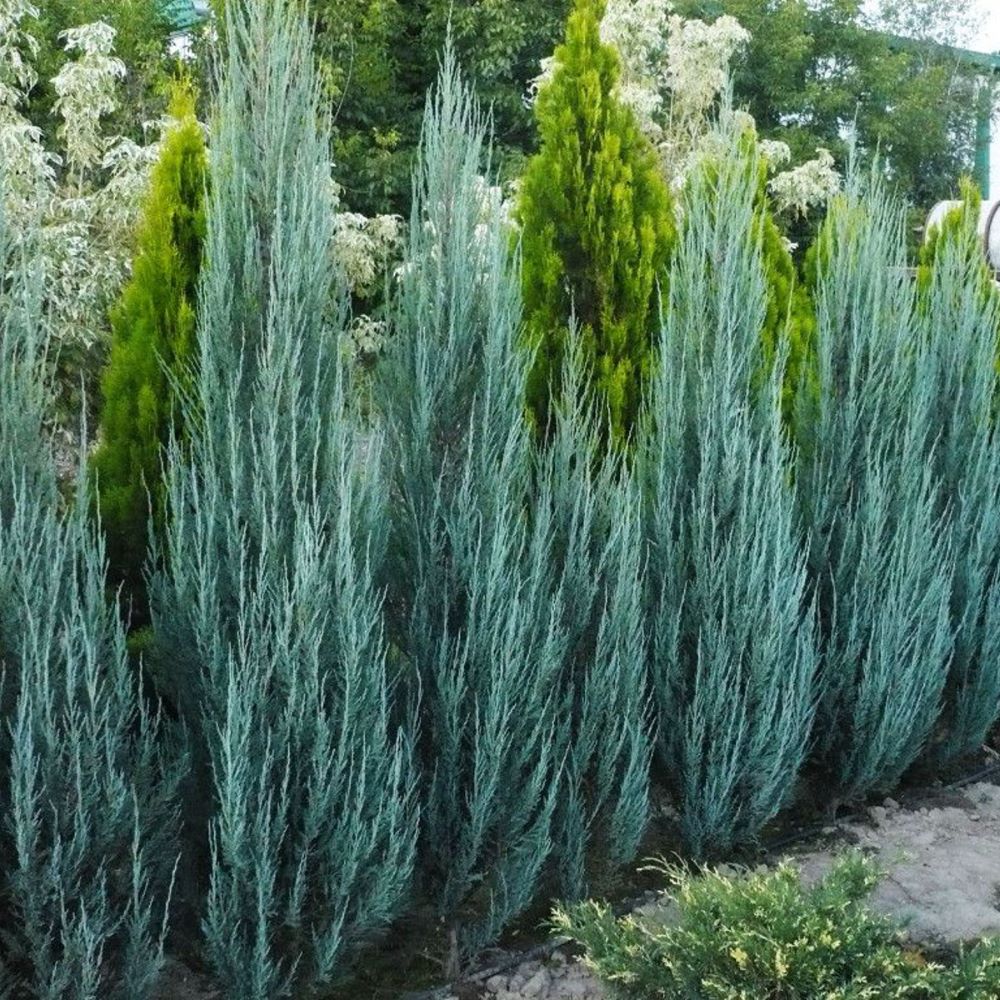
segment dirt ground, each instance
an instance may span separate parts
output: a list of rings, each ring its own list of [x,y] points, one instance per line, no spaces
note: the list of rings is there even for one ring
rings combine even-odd
[[[954,791],[928,794],[918,806],[904,808],[892,799],[869,809],[863,819],[842,823],[827,831],[828,846],[811,847],[807,844],[788,853],[810,879],[819,877],[848,844],[873,856],[888,875],[873,896],[873,906],[907,921],[907,934],[915,941],[938,947],[1000,934],[1000,786],[982,783]],[[549,959],[528,962],[457,991],[450,1000],[463,1000],[478,995],[494,1000],[599,1000],[605,993],[579,962],[557,953]]]

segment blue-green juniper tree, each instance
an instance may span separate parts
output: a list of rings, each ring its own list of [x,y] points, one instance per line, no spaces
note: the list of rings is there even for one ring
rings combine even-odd
[[[345,329],[342,282],[332,263],[333,191],[329,158],[330,124],[313,64],[311,32],[298,0],[252,0],[225,5],[225,52],[218,84],[210,156],[212,188],[207,204],[206,269],[199,294],[196,367],[184,415],[188,439],[170,449],[166,481],[167,509],[165,551],[150,588],[158,669],[192,734],[193,773],[188,798],[191,850],[207,869],[207,901],[201,915],[207,958],[226,998],[243,1000],[308,995],[344,974],[359,942],[399,913],[410,883],[417,826],[407,746],[395,726],[380,599],[370,561],[384,516],[377,435],[361,431],[349,404],[339,345]]]
[[[804,555],[796,531],[787,449],[780,419],[785,348],[779,344],[768,380],[759,379],[764,365],[762,333],[767,314],[767,289],[761,227],[755,205],[758,171],[755,147],[738,142],[738,124],[726,113],[720,124],[720,148],[730,150],[696,172],[688,185],[681,236],[671,272],[658,359],[640,452],[646,499],[651,674],[656,696],[661,761],[678,792],[683,834],[690,849],[702,857],[751,839],[787,803],[806,753],[814,709],[814,684],[817,662],[813,622],[807,597]]]
[[[554,394],[549,438],[539,449],[535,491],[531,508],[535,519],[550,519],[553,541],[549,562],[553,602],[557,602],[566,639],[565,659],[560,674],[560,716],[565,720],[562,783],[554,824],[554,851],[562,897],[579,898],[599,869],[631,862],[639,846],[649,813],[649,772],[653,748],[652,705],[647,683],[643,584],[644,554],[638,484],[630,464],[619,450],[609,450],[601,459],[603,424],[596,414],[600,396],[587,388],[586,363],[580,344],[572,338],[564,360],[560,391]]]
[[[936,232],[928,262],[921,268],[917,391],[927,398],[930,408],[924,454],[937,479],[938,510],[948,518],[948,535],[954,559],[950,606],[955,645],[945,692],[944,714],[929,750],[938,763],[978,750],[1000,713],[1000,449],[997,434],[997,332],[1000,328],[1000,294],[984,261],[978,228],[980,199],[967,195],[960,208]]]
[[[66,510],[57,479],[55,454],[46,434],[45,321],[41,308],[43,284],[32,262],[33,232],[10,233],[0,211],[0,354],[0,815],[0,995],[44,1000],[141,1000],[151,995],[161,968],[179,825],[176,793],[181,756],[166,754],[166,729],[157,711],[143,703],[138,676],[130,664],[117,609],[105,600],[106,560],[100,531],[89,521],[86,501]],[[79,482],[77,497],[86,497],[87,483]]]
[[[414,202],[401,284],[392,309],[393,343],[381,374],[378,398],[390,440],[392,531],[386,567],[392,635],[410,665],[420,702],[419,753],[423,771],[423,862],[427,888],[450,935],[450,969],[491,940],[534,899],[551,846],[551,826],[559,788],[561,729],[569,724],[559,711],[558,681],[567,645],[549,584],[552,532],[548,518],[529,523],[527,507],[532,475],[533,441],[523,410],[529,360],[518,347],[520,312],[517,268],[496,203],[484,204],[482,175],[489,176],[486,122],[448,52],[427,109],[414,184]]]
[[[795,477],[803,530],[809,546],[810,575],[818,600],[823,648],[815,744],[817,762],[832,783],[831,793],[845,800],[892,788],[925,747],[938,719],[954,643],[949,611],[954,561],[947,521],[938,504],[938,482],[930,455],[935,448],[934,388],[925,384],[929,355],[918,339],[914,283],[906,279],[904,214],[874,176],[869,182],[854,173],[845,192],[835,200],[814,249],[816,319],[816,393],[806,397],[811,412],[800,416],[801,458]]]

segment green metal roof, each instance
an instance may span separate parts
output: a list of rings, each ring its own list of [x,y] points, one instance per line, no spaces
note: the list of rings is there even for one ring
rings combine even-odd
[[[890,43],[896,48],[927,52],[936,55],[953,59],[964,64],[977,67],[990,72],[1000,73],[1000,53],[984,53],[926,40],[912,39],[897,35],[889,35]]]
[[[161,8],[175,30],[181,31],[189,29],[196,25],[209,16],[210,12],[208,0],[161,0]]]

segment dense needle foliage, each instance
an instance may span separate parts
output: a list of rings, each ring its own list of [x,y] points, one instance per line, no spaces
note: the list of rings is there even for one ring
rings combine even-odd
[[[205,142],[195,114],[194,95],[188,84],[177,84],[169,113],[172,118],[158,162],[153,169],[138,233],[132,276],[112,314],[111,356],[102,379],[103,401],[99,430],[99,446],[92,460],[98,488],[100,516],[107,538],[113,584],[125,583],[131,594],[140,594],[151,512],[155,531],[161,534],[163,517],[162,460],[170,435],[182,436],[175,385],[183,383],[194,358],[196,296],[204,236]]]
[[[546,518],[530,526],[525,515],[532,474],[532,440],[522,414],[528,360],[518,349],[520,311],[516,264],[498,212],[482,224],[481,170],[488,170],[487,123],[447,51],[439,81],[429,100],[416,175],[406,266],[393,316],[395,343],[379,390],[390,442],[393,520],[387,574],[393,635],[412,666],[420,704],[419,750],[422,769],[425,874],[440,915],[450,929],[453,970],[531,902],[551,846],[551,826],[560,784],[557,734],[569,723],[558,715],[557,684],[566,644],[547,582],[553,532]]]
[[[226,997],[253,1000],[303,994],[341,975],[356,943],[395,915],[408,888],[416,829],[404,742],[394,733],[379,599],[371,572],[373,530],[381,520],[379,482],[363,477],[362,451],[377,470],[378,436],[361,436],[348,408],[337,338],[343,327],[325,321],[336,280],[330,256],[333,216],[328,120],[321,114],[309,30],[297,0],[227,4],[227,54],[221,73],[210,161],[213,184],[208,204],[207,269],[201,285],[197,326],[199,366],[185,411],[190,440],[170,445],[165,560],[150,589],[159,675],[192,730],[193,766],[187,808],[194,861],[207,860],[207,885],[197,885],[207,957]]]
[[[518,215],[522,229],[524,306],[527,337],[535,356],[528,387],[529,406],[538,430],[545,435],[553,416],[550,395],[559,384],[569,338],[580,339],[587,371],[609,423],[604,436],[620,445],[631,436],[650,369],[654,343],[657,288],[662,279],[675,229],[669,192],[649,140],[641,133],[632,111],[615,94],[620,70],[616,51],[600,39],[601,0],[578,0],[568,20],[565,43],[556,50],[554,76],[539,92],[536,108],[541,148],[528,164],[520,189]]]
[[[323,996],[353,972],[362,947],[408,914],[452,975],[553,894],[569,900],[605,889],[673,810],[689,855],[719,855],[754,840],[800,790],[822,787],[836,804],[896,786],[913,763],[948,763],[981,747],[1000,715],[1000,498],[997,365],[1000,300],[982,256],[972,194],[929,241],[915,282],[906,268],[905,216],[878,182],[853,174],[809,253],[807,290],[768,206],[765,150],[726,103],[695,153],[675,212],[650,146],[619,97],[617,56],[599,38],[600,0],[577,0],[552,76],[537,98],[542,149],[528,168],[514,225],[498,181],[492,127],[449,44],[425,108],[408,230],[375,325],[388,345],[361,386],[352,379],[351,265],[336,207],[331,111],[314,57],[307,0],[221,2],[207,151],[188,90],[180,93],[146,203],[132,279],[117,310],[98,451],[74,483],[58,476],[48,422],[52,275],[39,265],[51,237],[22,205],[16,232],[0,219],[0,912],[0,997],[136,1000],[173,988],[161,976],[165,949],[191,950],[224,1000]],[[857,905],[870,873],[856,866],[809,892],[785,872],[737,883],[681,877],[681,931],[652,935],[591,906],[563,920],[599,959],[655,997],[668,973],[696,991],[721,963],[753,994],[792,956],[797,984],[897,957]],[[104,548],[112,574],[146,604],[152,625],[142,672],[131,664]],[[386,34],[404,11],[388,0],[364,7]],[[815,958],[832,926],[852,953]],[[993,975],[996,949],[969,960],[970,977]],[[313,2],[330,19],[349,4]],[[774,931],[763,943],[750,918]]]
[[[919,391],[929,398],[930,410],[925,460],[937,479],[939,512],[948,518],[948,534],[954,559],[950,604],[954,649],[946,691],[945,710],[931,751],[938,760],[960,757],[979,748],[1000,714],[1000,615],[1000,461],[996,425],[998,331],[1000,327],[1000,296],[983,255],[982,238],[978,235],[979,199],[973,188],[965,187],[962,207],[931,234],[918,274]]]
[[[756,205],[758,167],[754,150],[735,141],[737,125],[728,117],[720,127],[732,153],[701,169],[689,185],[683,228],[672,272],[642,454],[647,505],[650,660],[657,701],[661,758],[678,791],[685,839],[697,854],[725,849],[756,834],[788,800],[805,755],[813,710],[817,654],[807,601],[804,559],[796,533],[787,454],[780,418],[780,394],[787,348],[777,356],[764,392],[753,388],[763,364],[762,330],[767,316],[767,278],[764,264],[763,231]]]
[[[0,990],[5,996],[81,1000],[99,997],[141,1000],[151,994],[161,966],[172,869],[177,855],[176,768],[166,766],[166,732],[157,713],[143,705],[116,610],[104,602],[105,551],[84,507],[62,513],[53,454],[45,442],[43,372],[44,331],[37,274],[30,256],[31,234],[19,234],[20,253],[0,217],[0,272],[14,276],[0,292],[0,617],[0,849]]]
[[[551,440],[539,454],[535,518],[551,518],[553,537],[550,566],[553,601],[558,600],[566,639],[566,657],[561,670],[559,715],[566,719],[563,782],[556,814],[554,838],[562,895],[579,897],[591,876],[602,867],[630,862],[636,853],[649,813],[649,769],[653,746],[651,707],[646,678],[642,575],[644,564],[638,483],[620,455],[613,454],[600,461],[600,425],[586,382],[579,345],[568,354]]]
[[[710,1000],[773,998],[843,1000],[993,1000],[1000,971],[1000,941],[989,941],[964,954],[949,969],[925,960],[921,954],[902,948],[898,923],[874,911],[867,902],[882,874],[862,855],[847,855],[816,883],[808,885],[793,865],[786,863],[773,870],[728,875],[712,870],[691,872],[678,866],[663,867],[669,883],[667,895],[678,911],[677,920],[666,922],[639,914],[617,919],[606,905],[592,902],[556,912],[554,925],[584,947],[587,961],[616,1000],[675,1000],[680,997]]]
[[[867,190],[855,175],[846,194],[837,197],[815,247],[817,327],[817,391],[812,413],[804,421],[802,464],[796,476],[802,520],[810,544],[810,569],[819,604],[824,652],[818,696],[817,759],[845,798],[892,787],[925,747],[937,720],[954,642],[949,613],[954,554],[928,453],[935,451],[934,392],[925,385],[927,356],[916,337],[916,297],[913,283],[906,278],[904,215],[875,179]]]

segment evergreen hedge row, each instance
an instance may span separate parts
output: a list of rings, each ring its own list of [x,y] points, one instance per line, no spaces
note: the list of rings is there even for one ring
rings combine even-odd
[[[815,315],[805,323],[774,233],[760,202],[760,155],[724,110],[714,157],[691,176],[660,301],[657,348],[630,449],[607,447],[608,397],[576,318],[567,310],[561,361],[547,388],[548,432],[540,441],[529,416],[536,357],[522,335],[522,246],[482,192],[491,175],[489,123],[448,51],[425,115],[405,262],[388,298],[389,349],[363,401],[341,348],[349,324],[343,280],[332,263],[329,127],[298,0],[228,4],[211,132],[205,239],[189,368],[168,378],[179,422],[163,449],[163,529],[134,540],[147,565],[152,632],[141,675],[128,658],[119,608],[106,594],[106,558],[87,483],[61,490],[45,428],[47,323],[32,263],[32,234],[0,232],[0,596],[1,992],[16,997],[148,996],[168,948],[192,933],[224,997],[315,996],[348,973],[362,946],[416,908],[430,921],[449,971],[456,971],[543,898],[580,898],[641,850],[656,792],[669,788],[689,852],[716,856],[752,839],[795,799],[800,776],[820,776],[838,802],[893,788],[915,763],[957,760],[982,743],[1000,715],[1000,463],[996,438],[997,297],[984,294],[971,210],[943,230],[917,286],[905,274],[904,214],[876,180],[854,176],[828,217],[807,270]]]

